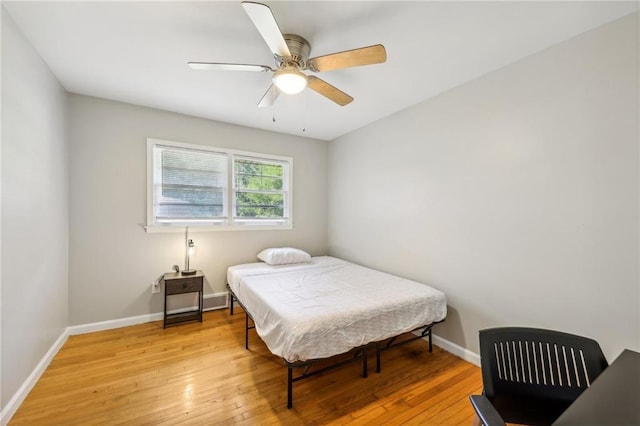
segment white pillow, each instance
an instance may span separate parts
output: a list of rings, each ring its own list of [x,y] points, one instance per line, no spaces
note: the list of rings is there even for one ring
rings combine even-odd
[[[286,264],[305,263],[311,261],[311,256],[303,250],[287,247],[283,247],[281,248],[268,248],[260,252],[257,257],[264,262],[270,265],[279,265]]]

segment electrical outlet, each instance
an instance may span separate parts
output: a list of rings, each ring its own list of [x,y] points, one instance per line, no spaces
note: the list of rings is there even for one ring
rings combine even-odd
[[[159,282],[160,281],[156,280],[151,283],[151,290],[152,294],[160,293],[160,287]]]

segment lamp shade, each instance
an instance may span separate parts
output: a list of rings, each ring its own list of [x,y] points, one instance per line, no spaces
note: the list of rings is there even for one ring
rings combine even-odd
[[[273,82],[279,90],[287,94],[296,94],[301,92],[307,85],[307,76],[296,68],[293,67],[284,66],[276,72],[273,78]]]
[[[195,255],[195,251],[196,247],[192,239],[188,239],[188,229],[186,235],[187,239],[185,259],[185,267],[183,271],[182,270],[182,275],[192,275],[198,272],[194,269],[190,269],[190,258]]]

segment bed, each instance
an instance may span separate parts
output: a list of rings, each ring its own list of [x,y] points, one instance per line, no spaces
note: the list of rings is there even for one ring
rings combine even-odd
[[[233,315],[233,302],[238,302],[246,312],[245,340],[248,349],[249,330],[254,328],[272,353],[284,359],[288,368],[288,408],[292,407],[292,383],[351,361],[362,361],[363,377],[367,377],[367,346],[375,344],[377,372],[381,370],[380,353],[398,344],[421,338],[428,337],[431,352],[431,327],[446,318],[446,297],[442,292],[423,284],[371,269],[329,256],[320,256],[303,263],[272,265],[263,262],[238,265],[228,268],[227,278],[230,295],[230,311]],[[341,361],[327,368],[309,372],[309,368],[315,361],[346,353],[353,352],[353,358]],[[409,339],[395,340],[398,336],[421,329],[416,337],[413,333]],[[294,377],[293,368],[306,367],[301,375]]]

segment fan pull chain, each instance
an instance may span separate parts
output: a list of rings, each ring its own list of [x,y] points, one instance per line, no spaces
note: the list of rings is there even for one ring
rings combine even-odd
[[[275,103],[272,110],[272,122],[275,123],[276,121],[275,112],[276,108]]]
[[[306,131],[306,114],[307,110],[306,106],[307,102],[306,96],[307,91],[304,91],[303,94],[302,98],[303,104],[303,125],[302,132],[305,133]]]

